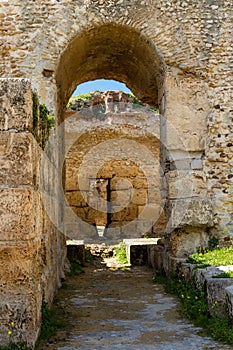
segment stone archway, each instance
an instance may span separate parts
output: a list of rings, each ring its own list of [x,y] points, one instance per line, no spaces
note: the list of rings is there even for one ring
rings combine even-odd
[[[1,170],[1,201],[3,216],[1,231],[1,270],[2,276],[0,293],[3,297],[1,307],[4,312],[0,330],[0,337],[3,344],[8,342],[7,333],[10,321],[15,321],[15,341],[23,339],[30,344],[34,344],[38,335],[40,324],[42,296],[50,302],[63,274],[65,250],[64,240],[54,228],[43,209],[38,188],[38,162],[39,154],[33,134],[32,91],[36,89],[40,98],[61,122],[66,102],[77,84],[92,79],[101,77],[118,79],[126,83],[141,100],[155,106],[159,106],[166,117],[162,124],[162,135],[168,151],[161,150],[168,193],[171,229],[175,228],[168,246],[173,256],[183,256],[198,245],[208,242],[209,232],[229,242],[232,238],[232,127],[229,117],[232,107],[232,84],[231,51],[226,49],[232,39],[230,29],[231,8],[229,4],[219,4],[217,12],[215,6],[203,1],[185,2],[176,6],[171,0],[162,7],[161,2],[152,0],[137,0],[117,2],[108,0],[108,7],[100,1],[83,0],[79,2],[66,0],[49,2],[24,2],[17,0],[10,4],[3,5],[2,21],[4,28],[1,62],[1,92],[2,112],[0,116],[2,137],[0,151],[1,160],[4,165]],[[49,191],[56,187],[55,171],[47,174],[51,180]],[[188,190],[181,198],[179,191],[181,187]],[[57,208],[57,216],[62,218],[62,208]],[[174,137],[174,129],[178,130],[179,138]],[[162,97],[165,90],[166,102]],[[184,208],[187,214],[183,219]],[[167,76],[164,81],[165,67]]]
[[[158,53],[152,41],[137,30],[127,25],[102,24],[85,31],[75,37],[69,44],[61,57],[56,77],[58,89],[58,108],[60,116],[59,120],[63,120],[64,109],[70,96],[78,84],[90,80],[94,80],[99,78],[114,79],[125,82],[141,101],[154,107],[161,108],[161,104],[164,93],[165,67],[162,58]],[[144,131],[146,135],[146,119],[135,118],[135,128],[142,128],[141,124],[144,124]],[[140,237],[145,233],[150,231],[152,227],[143,230],[142,225],[139,220],[138,226],[141,226],[141,234],[139,229],[134,229]],[[74,231],[86,232],[85,228],[77,228],[73,222],[69,230]],[[154,151],[157,155],[157,163],[160,164],[160,143],[158,140],[158,149]],[[148,221],[153,226],[152,214],[147,213]],[[156,126],[156,136],[160,138],[160,127]],[[160,183],[159,174],[159,170],[156,164],[156,172],[158,178],[156,182]],[[123,116],[121,122],[123,126],[127,121],[128,114],[125,121]],[[83,216],[84,212],[78,207],[77,211]],[[136,206],[130,211],[138,212],[138,207]],[[96,134],[96,131],[91,130],[90,135]],[[74,129],[84,126],[76,126],[74,122]],[[80,194],[78,185],[75,190]],[[128,137],[132,131],[128,130]],[[113,112],[112,119],[116,118]],[[150,213],[154,209],[150,207]],[[122,217],[126,221],[125,217],[125,213]],[[88,192],[86,187],[84,193]],[[82,124],[82,119],[78,121]],[[159,198],[161,196],[159,188]],[[101,127],[102,123],[98,126]]]
[[[118,80],[127,84],[131,90],[140,100],[153,106],[159,107],[164,91],[165,67],[162,58],[158,53],[152,41],[140,32],[140,31],[125,25],[107,24],[103,24],[82,32],[71,41],[61,56],[56,78],[58,87],[58,97],[64,107],[77,85],[84,82],[101,78]]]

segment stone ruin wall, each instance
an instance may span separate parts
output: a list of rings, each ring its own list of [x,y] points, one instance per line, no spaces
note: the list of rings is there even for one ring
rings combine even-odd
[[[216,234],[222,233],[222,237],[232,235],[232,202],[229,195],[232,190],[232,88],[232,6],[230,1],[222,0],[217,3],[210,1],[160,1],[152,0],[140,1],[136,0],[129,4],[125,1],[100,2],[87,0],[79,2],[62,0],[64,1],[42,1],[38,2],[26,1],[5,2],[1,8],[2,38],[2,54],[0,58],[1,77],[28,77],[32,82],[33,88],[37,90],[41,100],[54,112],[60,108],[56,100],[56,87],[59,59],[69,43],[81,32],[108,23],[125,26],[139,31],[154,44],[166,67],[165,94],[166,117],[179,131],[188,146],[187,150],[195,153],[198,149],[197,159],[204,171],[203,186],[206,186],[208,198],[212,199],[215,218],[214,224],[216,229],[211,230]],[[76,80],[74,72],[69,73],[69,67],[59,67],[60,70],[72,75],[71,89],[86,79],[98,78],[93,71],[85,77],[80,75]],[[135,82],[136,77],[127,78],[125,73],[120,76],[136,94],[143,95]],[[170,149],[176,151],[182,159],[182,147],[169,139]],[[73,91],[64,86],[62,94],[67,97]],[[185,171],[193,171],[188,165]],[[111,78],[117,78],[112,71]],[[185,123],[179,122],[184,119]]]
[[[1,287],[3,320],[1,324],[1,343],[7,342],[6,332],[10,321],[16,319],[17,337],[23,336],[30,344],[34,342],[39,331],[40,308],[43,291],[47,299],[51,299],[62,273],[58,269],[62,266],[63,244],[42,209],[41,201],[33,181],[32,172],[37,172],[37,148],[30,133],[31,112],[24,112],[25,106],[31,110],[30,88],[22,86],[21,80],[12,80],[12,78],[29,78],[33,91],[37,91],[41,102],[45,103],[53,114],[61,120],[61,113],[76,85],[85,81],[104,77],[116,79],[126,82],[133,92],[143,101],[153,104],[152,91],[156,90],[152,80],[153,73],[149,68],[151,61],[145,54],[146,42],[150,41],[153,45],[162,68],[158,72],[157,90],[161,113],[167,118],[161,122],[162,141],[170,152],[163,151],[163,162],[169,202],[167,211],[171,218],[169,225],[173,229],[182,213],[182,208],[189,208],[176,229],[169,237],[167,249],[177,256],[181,256],[208,240],[210,234],[221,238],[223,243],[229,244],[233,234],[232,218],[233,190],[232,103],[233,99],[232,82],[232,1],[219,0],[217,4],[212,0],[190,1],[171,0],[167,1],[149,0],[117,1],[67,1],[43,0],[39,2],[14,0],[14,2],[3,1],[0,12],[1,32],[0,77],[9,79],[7,91],[13,98],[6,97],[3,88],[1,94],[8,105],[1,121],[1,177],[1,206],[3,225],[1,229]],[[122,66],[115,72],[116,62],[110,67],[105,65],[102,71],[95,68],[101,66],[101,60],[95,62],[93,57],[98,54],[94,45],[90,56],[89,67],[76,71],[72,65],[72,57],[79,59],[75,47],[77,38],[84,33],[80,40],[92,42],[101,48],[102,27],[112,25],[111,31],[123,54],[121,61]],[[132,67],[129,60],[124,64],[124,47],[130,47]],[[17,151],[22,147],[23,164],[29,162],[27,167],[17,163],[18,158]],[[19,92],[24,90],[28,98],[22,98],[23,106],[17,104]],[[132,70],[142,60],[143,75]],[[96,42],[91,30],[96,30],[100,40]],[[178,129],[179,139],[174,138],[174,130],[170,125]],[[21,115],[24,126],[14,124]],[[138,50],[132,48],[138,38]],[[189,192],[190,181],[193,187],[192,196]],[[177,192],[182,187],[182,198]],[[3,79],[1,87],[7,84]],[[120,42],[124,33],[124,43]],[[143,70],[144,64],[149,71]],[[11,147],[14,142],[18,147]]]
[[[14,342],[25,340],[30,344],[35,343],[40,328],[42,299],[50,304],[64,274],[65,243],[64,238],[57,230],[51,222],[44,208],[39,187],[39,170],[41,149],[35,139],[33,127],[33,103],[31,86],[29,81],[25,79],[0,79],[0,162],[1,166],[0,177],[1,236],[0,253],[0,292],[1,296],[0,305],[1,324],[0,331],[0,344],[7,342],[10,323],[14,321],[13,338]]]
[[[164,210],[165,194],[162,190],[160,160],[160,117],[158,113],[141,104],[133,104],[133,98],[125,93],[109,91],[104,93],[95,92],[90,100],[81,99],[72,101],[72,109],[66,111],[66,142],[73,138],[74,142],[67,152],[65,165],[66,169],[66,182],[65,186],[67,203],[81,220],[93,225],[108,226],[103,236],[108,239],[107,243],[118,243],[125,238],[135,238],[144,236],[157,237],[166,231],[166,222]],[[71,238],[84,239],[85,243],[98,240],[97,233],[91,230],[87,232],[81,228],[76,233],[69,216],[65,220],[67,224],[67,236]],[[79,180],[80,172],[82,174],[81,166],[84,170],[86,178],[80,185]],[[107,204],[107,199],[110,203],[112,212],[109,216],[105,215],[110,209]],[[113,234],[109,233],[109,228],[117,228]],[[91,155],[90,160],[86,160],[90,151]],[[126,225],[133,221],[130,228]],[[75,130],[77,134],[74,138]]]

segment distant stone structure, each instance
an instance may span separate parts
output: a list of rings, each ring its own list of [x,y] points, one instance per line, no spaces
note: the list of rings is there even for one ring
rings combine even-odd
[[[122,139],[129,139],[129,146],[136,142],[131,158],[117,167],[123,169],[124,186],[131,180],[151,171],[158,181],[153,185],[158,194],[155,204],[163,204],[163,258],[168,268],[172,267],[171,258],[183,257],[201,246],[207,246],[210,239],[215,238],[223,245],[231,245],[233,233],[233,146],[232,113],[233,109],[232,68],[232,3],[228,0],[211,1],[207,0],[164,0],[105,0],[75,0],[3,1],[1,5],[0,100],[0,193],[1,232],[0,259],[0,319],[0,344],[7,344],[9,340],[8,333],[10,322],[14,322],[12,341],[24,340],[30,345],[35,344],[40,328],[42,299],[51,302],[64,274],[66,251],[65,234],[75,226],[68,227],[69,217],[75,211],[66,212],[68,206],[64,205],[62,183],[66,193],[75,191],[78,199],[78,164],[88,150],[87,156],[103,143],[107,145],[115,140],[123,148]],[[89,119],[80,114],[65,119],[66,106],[70,97],[78,84],[100,78],[123,81],[143,103],[159,109],[160,115],[127,111],[112,108],[113,97],[109,95],[107,114],[97,118],[91,114]],[[109,153],[109,163],[103,166],[92,158],[91,165],[100,164],[100,171],[92,173],[93,168],[81,170],[92,179],[109,178],[114,190],[114,177],[122,177],[114,170],[115,164]],[[45,104],[56,120],[47,151],[45,134],[39,130],[50,120],[42,119],[38,121],[39,106],[36,102],[35,92],[40,100],[39,104]],[[150,192],[143,178],[134,188],[138,196],[130,199],[129,217],[136,219],[141,206],[148,205],[148,201],[136,204]],[[145,159],[154,154],[160,165],[143,164],[144,169],[134,164],[142,161],[139,149],[140,144],[148,149]],[[113,221],[121,222],[125,213],[117,212]],[[85,201],[81,198],[82,205],[70,204],[76,211],[85,207]],[[120,227],[120,237],[124,233]]]

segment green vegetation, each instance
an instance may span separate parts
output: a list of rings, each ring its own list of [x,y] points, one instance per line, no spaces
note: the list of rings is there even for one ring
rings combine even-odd
[[[69,101],[71,101],[79,99],[91,100],[92,96],[97,92],[101,92],[98,90],[93,91],[88,93],[85,93],[74,96],[71,97]]]
[[[85,247],[85,261],[87,262],[91,262],[93,259],[93,255],[91,254],[90,247]]]
[[[49,111],[45,105],[46,104],[39,104],[39,101],[37,96],[34,92],[33,97],[33,129],[35,138],[42,148],[44,148],[48,139],[50,131],[51,128],[55,125],[55,121],[53,117],[49,115]]]
[[[50,129],[54,126],[55,122],[54,117],[53,117],[49,115],[49,111],[45,105],[46,104],[40,104],[39,109],[39,114],[41,119],[47,128]]]
[[[9,345],[5,346],[1,346],[0,344],[0,350],[31,350],[31,348],[28,348],[25,342],[20,342],[17,344],[10,342]]]
[[[6,346],[1,346],[0,344],[0,350],[31,350],[27,345],[25,342],[21,341],[16,344],[14,341],[15,329],[15,324],[14,322],[10,322],[9,329],[7,333],[9,337],[9,344]]]
[[[42,317],[41,330],[39,340],[46,339],[48,339],[54,335],[55,335],[58,328],[61,328],[65,326],[65,323],[61,321],[58,320],[53,309],[50,309],[47,302],[43,301],[42,304],[42,310],[41,308],[42,313]]]
[[[75,259],[76,260],[72,261],[69,274],[68,275],[72,277],[76,276],[77,272],[78,271],[79,271],[83,272],[84,270],[83,271],[83,266],[81,262],[79,261],[81,260]]]
[[[88,104],[85,103],[85,101],[88,101],[92,99],[93,95],[97,92],[102,92],[99,90],[95,90],[95,91],[84,94],[81,94],[73,96],[70,98],[68,104],[67,103],[67,108],[74,110],[76,110],[77,107],[80,108],[88,107]],[[136,108],[144,105],[134,94],[130,93],[125,93],[129,96],[132,97],[133,101],[132,103],[134,106]],[[158,109],[151,107],[148,109],[153,112],[157,112],[158,114],[159,110]],[[75,101],[79,102],[77,106],[73,104],[74,100]]]
[[[119,263],[124,264],[128,264],[128,261],[126,253],[126,247],[125,243],[121,243],[120,245],[115,248],[116,259]]]
[[[187,260],[190,263],[195,264],[199,264],[207,266],[222,266],[233,265],[233,249],[232,247],[230,248],[222,248],[216,249],[209,251],[204,251],[195,253],[190,255]]]
[[[233,278],[233,271],[227,271],[229,272],[224,272],[217,275],[213,276],[213,278]]]
[[[215,316],[211,316],[208,309],[208,304],[205,291],[204,289],[200,290],[197,289],[194,281],[189,282],[185,281],[184,276],[174,275],[167,279],[164,274],[159,274],[154,277],[153,282],[163,284],[166,292],[168,293],[177,295],[180,301],[181,306],[179,310],[181,315],[192,321],[195,325],[203,328],[209,336],[216,340],[224,342],[224,343],[233,344],[233,328],[231,322],[228,318],[220,318]],[[214,308],[218,308],[218,304],[216,300],[213,306]]]

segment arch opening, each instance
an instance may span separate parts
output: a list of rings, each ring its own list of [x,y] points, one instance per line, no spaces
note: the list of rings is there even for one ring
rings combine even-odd
[[[78,84],[97,79],[113,79],[125,83],[132,92],[144,103],[157,107],[160,105],[163,92],[163,88],[165,72],[164,64],[153,43],[140,32],[128,26],[109,24],[104,24],[85,31],[73,39],[68,45],[61,57],[56,77],[58,89],[58,99],[64,109],[70,97]]]
[[[144,232],[149,232],[154,224],[155,218],[150,216],[155,214],[157,220],[161,213],[161,206],[162,200],[160,190],[160,134],[159,115],[153,116],[144,111],[136,112],[126,108],[128,104],[118,99],[119,104],[116,112],[114,108],[104,112],[95,131],[91,129],[98,118],[93,117],[93,109],[90,114],[92,119],[90,131],[84,131],[91,143],[90,150],[96,147],[94,140],[98,140],[97,145],[113,143],[112,138],[107,132],[105,136],[101,135],[101,128],[113,131],[114,137],[126,144],[126,149],[132,147],[130,156],[126,151],[125,159],[121,159],[121,155],[117,152],[116,166],[111,156],[103,169],[93,177],[94,170],[87,166],[90,172],[86,186],[82,190],[77,183],[77,174],[80,173],[80,167],[76,164],[83,159],[76,152],[84,147],[82,154],[88,154],[88,141],[82,143],[80,138],[73,152],[67,153],[66,162],[66,186],[66,194],[69,198],[68,203],[73,211],[66,216],[70,218],[69,230],[72,239],[73,232],[86,232],[83,222],[98,224],[98,220],[94,220],[95,213],[86,202],[81,199],[85,193],[91,198],[90,183],[95,183],[99,179],[104,179],[108,181],[108,191],[104,190],[105,200],[113,205],[115,196],[119,197],[112,182],[115,176],[122,181],[122,177],[134,183],[133,187],[120,189],[120,195],[130,197],[123,212],[117,203],[117,212],[106,216],[106,210],[103,210],[104,214],[103,223],[108,229],[109,237],[117,236],[120,229],[119,239],[124,236],[121,220],[127,227],[127,231],[135,232],[132,222]],[[105,24],[86,31],[76,37],[67,47],[61,58],[57,74],[58,98],[58,113],[62,122],[69,115],[65,114],[67,103],[77,85],[98,79],[116,80],[125,84],[142,103],[159,109],[162,101],[165,73],[164,64],[153,43],[140,32],[127,26],[109,24]],[[66,140],[73,137],[75,127],[80,136],[80,123],[87,123],[86,117],[78,114],[74,123],[67,121],[71,130],[65,129]],[[147,156],[145,152],[149,152],[152,160],[146,165],[153,174],[149,174],[149,181],[146,175],[148,168],[140,172],[140,168]],[[133,138],[131,142],[134,146],[127,144],[128,137],[135,127],[139,131]],[[133,156],[133,161],[140,164],[139,169],[128,162],[128,158],[135,153],[137,147],[139,153]],[[73,212],[82,219],[82,228],[80,229]],[[96,165],[101,158],[94,154],[92,161]],[[149,135],[152,129],[156,131],[151,143]],[[119,123],[126,129],[116,133]],[[110,106],[113,97],[106,100]],[[92,239],[96,239],[96,231],[94,230]],[[122,104],[124,104],[124,111],[122,115]],[[90,236],[90,224],[87,229]],[[120,168],[123,174],[118,174]],[[106,195],[111,199],[108,201]],[[152,165],[155,160],[156,165]]]

